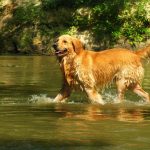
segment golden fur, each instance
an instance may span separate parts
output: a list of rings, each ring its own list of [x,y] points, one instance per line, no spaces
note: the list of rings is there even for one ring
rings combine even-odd
[[[150,46],[142,50],[135,52],[126,49],[118,48],[111,49],[99,52],[90,51],[84,49],[83,45],[79,39],[72,37],[68,35],[61,35],[56,41],[53,46],[55,50],[56,55],[59,61],[61,70],[63,74],[63,84],[62,88],[59,93],[53,101],[59,102],[63,101],[70,96],[72,89],[81,89],[86,92],[87,96],[88,96],[92,103],[97,103],[104,104],[101,96],[98,92],[107,85],[111,83],[111,82],[115,82],[117,87],[118,95],[118,99],[120,102],[123,98],[126,89],[130,89],[142,97],[148,102],[150,101],[149,94],[144,91],[141,87],[141,81],[144,75],[144,70],[142,66],[141,59],[150,56]]]

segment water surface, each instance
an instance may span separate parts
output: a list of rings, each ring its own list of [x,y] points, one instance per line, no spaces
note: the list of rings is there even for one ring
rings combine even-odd
[[[113,101],[115,98],[115,88],[108,89],[102,94],[107,104],[103,106],[89,104],[84,94],[80,93],[73,93],[68,103],[62,104],[47,103],[47,101],[52,101],[54,97],[58,92],[61,86],[61,75],[57,61],[55,57],[37,56],[1,56],[0,59],[0,135],[0,150],[46,150],[57,149],[64,150],[68,149],[72,150],[76,149],[97,150],[149,150],[150,146],[150,105],[146,104],[138,97],[130,92],[126,93],[126,101],[122,104],[114,104]],[[145,64],[145,77],[143,82],[143,86],[146,91],[150,93],[150,64]]]

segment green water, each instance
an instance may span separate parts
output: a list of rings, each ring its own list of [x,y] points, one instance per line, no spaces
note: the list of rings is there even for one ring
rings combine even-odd
[[[103,106],[88,104],[87,100],[84,94],[80,93],[73,93],[68,103],[64,104],[47,103],[47,101],[51,101],[57,93],[60,88],[61,82],[61,75],[58,64],[55,57],[47,57],[35,56],[31,57],[17,56],[1,56],[0,59],[0,131],[0,150],[69,150],[123,150],[150,150],[150,105],[143,103],[141,99],[132,93],[128,92],[126,96],[127,101],[122,104],[114,104],[113,100],[115,97],[115,88],[108,89],[102,94],[107,104]],[[150,63],[145,65],[145,77],[143,83],[144,89],[150,93]]]

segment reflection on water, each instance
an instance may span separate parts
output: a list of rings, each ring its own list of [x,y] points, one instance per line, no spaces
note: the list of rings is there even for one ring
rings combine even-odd
[[[39,150],[52,149],[100,149],[130,149],[134,150],[141,149],[145,149],[149,148],[150,144],[149,137],[150,139],[150,108],[147,106],[141,106],[137,108],[134,106],[124,107],[126,106],[113,105],[103,106],[84,104],[48,104],[50,105],[40,106],[1,106],[0,109],[0,149],[15,149],[34,150],[41,149]]]
[[[69,112],[66,113],[66,117],[82,119],[91,121],[106,120],[115,120],[127,122],[140,122],[144,121],[144,117],[142,113],[142,111],[139,107],[139,109],[132,108],[132,109],[119,108],[115,108],[115,110],[111,110],[114,108],[110,108],[109,112],[108,110],[108,106],[106,111],[103,107],[103,109],[100,109],[99,106],[90,106],[86,108],[88,110],[84,113],[80,114],[76,114]]]
[[[77,149],[95,150],[99,149],[104,150],[148,150],[150,146],[150,105],[144,103],[136,96],[130,93],[126,95],[127,99],[125,103],[121,104],[116,104],[112,103],[116,91],[113,88],[108,90],[104,94],[104,99],[109,103],[103,106],[88,104],[85,97],[80,94],[74,93],[70,99],[71,103],[61,104],[49,103],[53,101],[53,97],[57,94],[61,84],[61,76],[56,59],[52,57],[42,57],[38,56],[30,57],[12,56],[14,57],[2,56],[0,58],[0,68],[1,72],[0,81],[0,150],[43,150],[68,149],[72,150]],[[143,85],[144,89],[150,93],[150,64],[148,64],[144,67],[146,68],[145,77]]]

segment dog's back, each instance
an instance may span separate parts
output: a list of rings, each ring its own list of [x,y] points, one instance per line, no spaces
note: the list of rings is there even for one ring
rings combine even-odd
[[[93,83],[95,83],[95,85],[94,85],[89,81],[89,86],[94,86],[98,88],[102,88],[106,85],[110,83],[114,80],[116,81],[121,79],[125,79],[126,81],[127,86],[128,86],[132,83],[140,83],[143,77],[143,75],[144,71],[142,66],[141,59],[138,55],[131,51],[124,49],[112,49],[103,51],[99,52],[87,51],[86,50],[81,54],[82,62],[80,68],[81,71],[82,69],[82,73],[84,76],[82,80],[84,80],[85,76],[88,78],[90,77],[90,79],[88,79],[96,82],[91,82]]]

